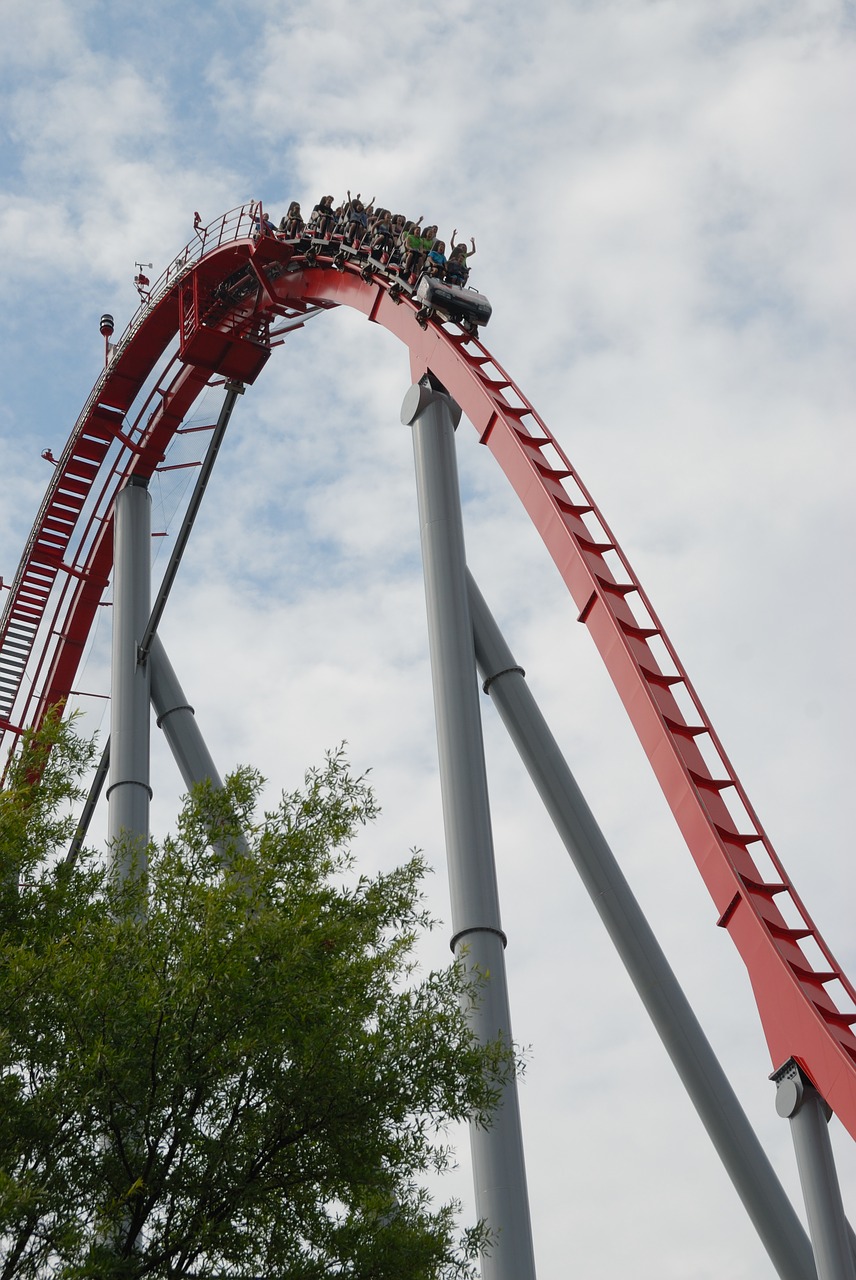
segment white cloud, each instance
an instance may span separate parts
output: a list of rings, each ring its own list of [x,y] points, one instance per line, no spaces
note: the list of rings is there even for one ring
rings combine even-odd
[[[0,28],[3,38],[0,42],[0,61],[12,73],[24,72],[29,77],[49,69],[66,66],[76,58],[85,54],[85,39],[81,30],[81,22],[95,6],[93,0],[80,0],[73,8],[64,0],[7,0],[0,16]]]

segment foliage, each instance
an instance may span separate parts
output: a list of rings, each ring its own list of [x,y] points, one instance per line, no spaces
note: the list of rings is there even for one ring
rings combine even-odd
[[[203,787],[185,802],[175,837],[150,850],[148,872],[123,884],[91,853],[69,868],[62,859],[70,822],[61,815],[88,760],[88,749],[56,721],[39,740],[29,740],[0,798],[0,1277],[258,1277],[416,1280],[469,1274],[482,1232],[457,1232],[455,1204],[435,1207],[419,1187],[420,1174],[450,1165],[443,1126],[468,1117],[486,1124],[513,1065],[507,1045],[479,1046],[468,1027],[465,1007],[478,997],[477,982],[458,965],[417,979],[412,952],[419,931],[429,925],[419,893],[425,866],[417,856],[389,874],[357,877],[347,848],[358,827],[376,815],[372,793],[338,752],[272,811],[256,818],[261,780],[252,770],[239,770],[220,793]],[[234,840],[240,825],[250,849]]]

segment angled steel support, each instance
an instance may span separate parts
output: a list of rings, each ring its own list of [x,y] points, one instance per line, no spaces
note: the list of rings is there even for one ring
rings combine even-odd
[[[150,787],[149,783],[150,697],[148,664],[141,660],[140,647],[151,606],[151,502],[145,483],[132,478],[116,498],[114,525],[115,553],[112,658],[110,782],[108,790],[108,839],[120,878],[144,872],[149,830]]]
[[[208,779],[216,789],[222,788],[222,781],[198,725],[193,708],[190,704],[168,658],[159,636],[155,633],[151,637],[149,644],[149,661],[151,669],[151,699],[157,718],[157,726],[162,729],[178,766],[187,790]],[[239,833],[232,840],[234,847],[242,854],[249,850],[245,840]],[[225,850],[220,842],[215,842],[215,848],[225,855]]]
[[[156,632],[177,574],[197,516],[238,396],[244,394],[244,386],[241,382],[229,381],[225,387],[226,394],[194,486],[193,491],[151,611],[141,643],[141,648],[144,655],[148,653],[152,638]]]
[[[484,1041],[500,1036],[512,1042],[504,959],[505,936],[501,928],[470,615],[467,599],[465,556],[454,437],[461,410],[444,392],[419,383],[409,390],[401,410],[402,422],[412,425],[445,832],[452,907],[453,951],[488,976],[481,1005],[471,1013],[477,1036]],[[509,1082],[490,1129],[470,1128],[478,1212],[495,1236],[495,1244],[482,1257],[483,1280],[534,1280],[535,1268],[516,1081]]]
[[[776,1101],[777,1113],[790,1122],[819,1280],[856,1280],[851,1234],[845,1216],[828,1130],[828,1123],[831,1113],[821,1097],[792,1059],[771,1076],[777,1086]]]
[[[149,642],[149,656],[151,668],[151,701],[157,717],[157,724],[163,731],[180,771],[184,784],[188,789],[209,778],[216,788],[222,787],[222,781],[195,719],[194,708],[190,705],[158,635],[153,633]]]
[[[470,573],[467,578],[477,660],[486,692],[490,695],[592,900],[777,1271],[784,1280],[814,1280],[816,1272],[808,1238],[682,990],[527,685],[523,674]]]

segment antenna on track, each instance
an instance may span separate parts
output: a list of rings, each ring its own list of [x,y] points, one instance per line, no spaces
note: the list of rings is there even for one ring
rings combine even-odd
[[[134,283],[141,298],[147,303],[150,301],[150,290],[149,292],[150,281],[149,277],[144,274],[144,269],[150,270],[154,264],[150,263],[135,262],[137,273],[134,278]]]

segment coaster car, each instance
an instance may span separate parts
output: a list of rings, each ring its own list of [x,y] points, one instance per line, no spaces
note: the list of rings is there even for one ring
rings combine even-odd
[[[436,311],[444,317],[459,323],[470,332],[474,332],[476,328],[487,324],[493,311],[487,298],[473,289],[461,287],[444,282],[436,277],[423,274],[417,283],[414,296],[422,305],[415,318],[424,327]]]

